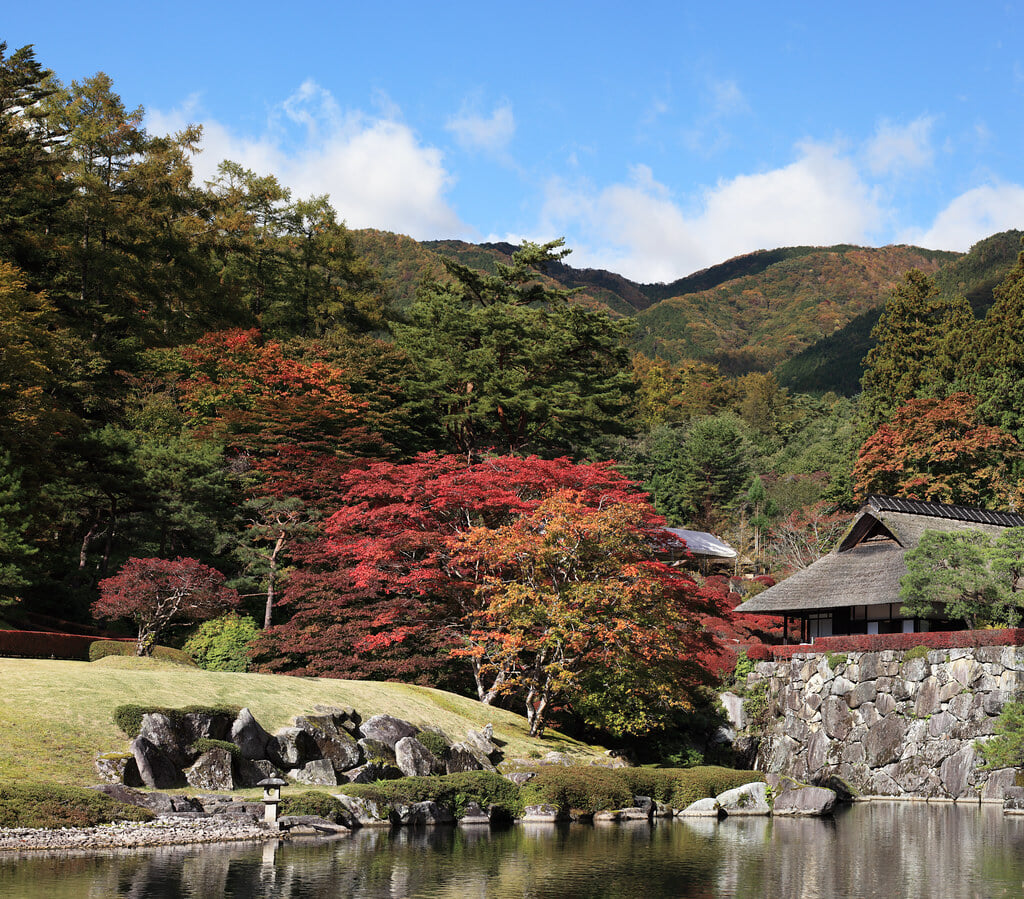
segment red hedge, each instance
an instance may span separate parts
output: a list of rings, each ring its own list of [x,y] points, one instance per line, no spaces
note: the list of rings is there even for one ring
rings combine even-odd
[[[987,630],[939,632],[877,635],[850,635],[817,638],[813,644],[782,646],[764,646],[756,657],[752,652],[755,647],[748,649],[748,657],[762,659],[761,652],[765,653],[763,658],[788,659],[799,653],[854,652],[890,650],[905,651],[917,646],[925,646],[932,649],[975,648],[982,646],[999,646],[1024,645],[1024,629]]]
[[[93,636],[45,632],[0,630],[0,656],[7,656],[37,658],[50,658],[89,661],[89,645],[100,638]]]

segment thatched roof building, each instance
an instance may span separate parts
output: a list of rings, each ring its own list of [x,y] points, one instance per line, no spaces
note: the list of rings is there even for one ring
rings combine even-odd
[[[802,643],[824,635],[912,632],[956,628],[959,624],[938,619],[906,619],[900,615],[899,584],[906,571],[904,553],[916,546],[925,530],[950,531],[971,528],[996,536],[1007,528],[1024,526],[1024,515],[882,496],[870,496],[838,547],[809,566],[737,607],[737,611],[800,619]]]

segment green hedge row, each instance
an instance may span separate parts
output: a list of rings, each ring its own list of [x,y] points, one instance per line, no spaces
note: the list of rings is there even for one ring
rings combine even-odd
[[[596,767],[552,767],[543,767],[522,789],[524,805],[551,804],[565,810],[572,809],[590,813],[602,810],[622,808],[633,805],[633,796],[644,795],[678,809],[685,808],[698,799],[710,797],[754,781],[764,781],[763,773],[712,766],[672,769],[634,768],[607,769]]]
[[[20,827],[35,828],[88,827],[120,821],[151,821],[154,815],[147,810],[119,802],[99,792],[83,788],[41,784],[24,785],[0,782],[0,827],[11,828]]]

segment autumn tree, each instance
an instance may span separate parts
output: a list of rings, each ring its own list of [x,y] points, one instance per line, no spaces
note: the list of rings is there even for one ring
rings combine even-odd
[[[474,526],[498,527],[535,507],[546,496],[563,488],[578,491],[595,506],[624,500],[637,491],[634,485],[606,464],[576,464],[569,461],[501,456],[468,463],[461,456],[422,454],[413,461],[364,463],[337,477],[341,507],[326,521],[324,537],[300,549],[300,565],[289,581],[279,605],[290,619],[271,628],[261,643],[260,659],[265,668],[305,674],[407,680],[466,688],[469,668],[465,661],[453,661],[450,652],[461,646],[459,620],[472,605],[473,582],[452,566],[451,540]]]
[[[128,618],[138,626],[137,656],[149,655],[161,634],[172,624],[201,621],[215,617],[239,605],[238,592],[224,586],[224,576],[214,569],[190,558],[170,560],[155,558],[131,558],[116,575],[100,582],[100,598],[91,606],[95,618],[112,619]]]
[[[892,421],[881,426],[861,447],[854,469],[855,493],[860,499],[872,493],[987,507],[1005,507],[1020,500],[1020,489],[1013,479],[1013,467],[1024,455],[1016,439],[1008,433],[980,422],[977,398],[965,393],[957,393],[943,400],[925,399],[912,400],[897,411]]]
[[[818,501],[810,505],[794,510],[774,524],[770,530],[767,550],[773,571],[789,574],[808,567],[835,547],[850,525],[853,516],[838,510],[826,501]]]
[[[651,513],[642,499],[595,507],[570,491],[560,491],[544,499],[536,508],[497,528],[473,527],[456,538],[453,564],[474,574],[474,606],[463,619],[467,646],[456,652],[473,660],[478,683],[487,680],[486,695],[513,694],[523,703],[532,736],[542,735],[554,704],[570,703],[589,723],[617,733],[642,733],[662,724],[672,709],[689,707],[691,690],[703,679],[693,657],[709,644],[699,624],[695,585],[678,571],[653,559],[656,534],[651,527]]]

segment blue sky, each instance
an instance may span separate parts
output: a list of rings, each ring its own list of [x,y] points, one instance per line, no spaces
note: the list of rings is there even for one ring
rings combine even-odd
[[[191,121],[205,125],[204,151],[194,162],[199,177],[210,177],[220,159],[231,158],[260,173],[273,173],[300,197],[326,192],[349,227],[377,227],[425,239],[506,240],[566,238],[573,265],[609,268],[641,282],[667,281],[754,249],[793,245],[912,243],[961,251],[991,233],[1024,224],[1024,4],[925,2],[858,3],[522,2],[517,4],[392,2],[276,3],[60,3],[18,4],[4,10],[0,35],[11,48],[34,43],[38,59],[66,82],[105,71],[129,107],[144,106],[150,130],[168,133]]]

